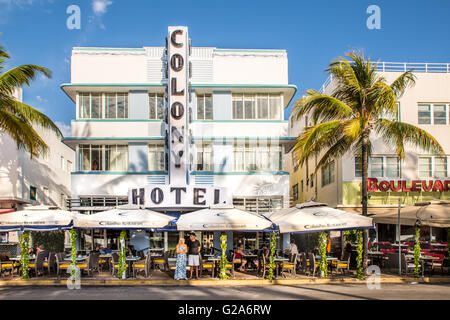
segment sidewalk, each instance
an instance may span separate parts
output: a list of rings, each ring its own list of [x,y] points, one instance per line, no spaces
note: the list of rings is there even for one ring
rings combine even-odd
[[[80,280],[81,286],[254,286],[277,285],[300,285],[335,284],[365,284],[369,281],[374,283],[375,279],[373,276],[366,278],[369,280],[359,280],[355,277],[351,275],[344,276],[340,275],[334,275],[323,279],[316,277],[309,277],[302,275],[298,275],[294,278],[281,278],[273,280],[265,280],[249,274],[237,273],[235,279],[223,280],[204,276],[197,280],[174,280],[166,273],[159,271],[155,271],[149,279],[141,277],[122,280],[113,277],[108,273],[104,273],[95,276],[95,278],[83,276]],[[67,286],[67,274],[60,278],[52,277],[44,277],[22,280],[17,277],[7,277],[0,279],[0,286]],[[450,276],[444,276],[438,275],[416,278],[409,276],[400,276],[393,274],[382,274],[379,279],[381,283],[387,283],[391,284],[398,283],[450,283]]]

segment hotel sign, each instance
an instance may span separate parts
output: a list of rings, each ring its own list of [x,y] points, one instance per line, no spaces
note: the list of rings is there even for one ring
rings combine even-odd
[[[179,186],[171,185],[146,185],[145,187],[139,188],[131,188],[128,193],[129,203],[134,204],[143,204],[146,208],[153,209],[179,210],[183,208],[189,209],[193,208],[198,209],[204,208],[215,205],[232,205],[232,196],[228,188],[198,185],[183,185]]]
[[[169,176],[170,184],[179,185],[183,185],[188,183],[187,166],[188,152],[186,135],[188,131],[186,118],[187,108],[187,104],[189,74],[188,70],[189,42],[188,31],[187,27],[169,27],[168,32],[167,45],[168,63],[167,61],[168,75],[168,118],[169,130],[168,134],[169,162]]]
[[[378,191],[385,192],[443,192],[450,191],[450,180],[414,180],[410,181],[402,180],[382,180],[380,181],[376,178],[368,178],[368,192],[376,192]]]

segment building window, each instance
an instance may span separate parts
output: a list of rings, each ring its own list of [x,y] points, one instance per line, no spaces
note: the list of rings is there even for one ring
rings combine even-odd
[[[95,119],[102,118],[102,93],[79,93],[79,117],[86,119]]]
[[[202,144],[197,144],[196,147],[196,170],[199,171],[213,171],[213,151],[212,144],[210,143],[204,143]]]
[[[444,125],[448,124],[449,120],[448,119],[447,112],[450,111],[450,105],[441,103],[437,104],[418,104],[418,124],[425,124]]]
[[[282,170],[282,146],[278,143],[272,143],[267,140],[257,142],[255,141],[248,141],[244,143],[235,143],[233,153],[234,157],[233,166],[233,171],[277,171]]]
[[[355,157],[355,177],[362,177],[362,158],[360,157]]]
[[[61,159],[60,165],[61,163],[61,169],[64,171],[66,171],[64,158],[62,155],[60,159]]]
[[[446,105],[444,104],[437,104],[433,105],[433,110],[434,124],[437,125],[444,125],[447,123],[446,114]]]
[[[165,148],[164,144],[149,144],[148,149],[149,147],[149,153],[148,157],[149,165],[148,163],[149,169],[149,171],[165,171]]]
[[[382,177],[384,176],[383,163],[383,157],[371,157],[370,160],[370,166],[371,176],[374,177]]]
[[[419,171],[419,177],[431,177],[432,175],[432,157],[419,157],[418,161]]]
[[[200,120],[212,120],[213,118],[213,108],[212,95],[210,94],[197,94],[197,119]]]
[[[44,199],[43,199],[45,203],[48,203],[49,201],[49,188],[47,187],[43,187],[43,191]]]
[[[73,166],[72,162],[68,160],[67,163],[67,170],[68,172],[72,172],[73,170]]]
[[[127,171],[128,167],[128,145],[104,145],[105,155],[105,171]]]
[[[314,186],[314,176],[312,173],[310,176],[310,187],[313,188]]]
[[[83,171],[128,171],[128,145],[79,145],[79,169]]]
[[[156,93],[152,93],[150,94],[149,95],[149,119],[154,120],[163,120],[164,118],[164,95],[162,94]]]
[[[262,119],[260,120],[268,119],[277,120],[281,119],[282,98],[280,94],[233,94],[232,99],[233,119]]]
[[[386,177],[398,178],[400,175],[400,167],[399,158],[397,157],[385,157],[386,165]]]
[[[305,181],[301,180],[301,190],[302,194],[304,191],[304,182]]]
[[[427,104],[419,104],[418,107],[418,124],[431,124],[431,105]]]
[[[30,195],[30,200],[32,200],[36,201],[37,199],[36,191],[36,187],[34,186],[30,186],[30,192],[29,197]]]
[[[106,118],[115,119],[128,118],[128,93],[107,93],[106,96],[106,109],[105,107]]]
[[[335,181],[334,174],[335,168],[335,164],[334,160],[333,160],[324,167],[321,168],[322,186],[322,187],[332,183]]]
[[[295,201],[299,200],[298,199],[298,184],[296,184],[292,187],[293,199]]]
[[[434,160],[435,161],[434,168],[434,177],[439,178],[447,177],[447,158],[445,157],[435,157]]]

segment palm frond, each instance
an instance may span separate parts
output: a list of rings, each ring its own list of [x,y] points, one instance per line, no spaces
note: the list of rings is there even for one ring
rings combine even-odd
[[[13,68],[4,73],[0,77],[0,91],[5,92],[12,94],[14,90],[25,85],[30,85],[30,82],[35,79],[35,78],[39,72],[50,78],[51,76],[51,71],[46,68],[31,64],[27,64]]]
[[[24,103],[18,101],[14,99],[7,99],[9,100],[0,99],[0,105],[7,110],[12,113],[24,119],[25,119],[33,124],[37,124],[43,128],[51,130],[56,133],[58,137],[62,138],[62,134],[60,130],[52,120],[47,116],[41,112],[34,108]]]
[[[321,93],[315,90],[308,90],[307,95],[303,97],[294,104],[294,108],[297,119],[302,116],[309,114],[313,109],[312,116],[314,123],[317,123],[319,121],[324,121],[324,122],[337,119],[347,119],[352,115],[353,111],[348,105],[341,101],[335,98]]]
[[[415,84],[416,76],[414,75],[412,70],[409,70],[400,75],[397,79],[393,81],[391,85],[390,85],[395,94],[397,98],[397,99],[401,97],[406,89],[409,87],[413,86]]]
[[[375,129],[381,136],[386,143],[395,147],[398,155],[402,160],[405,157],[404,144],[409,144],[419,148],[426,152],[430,152],[434,154],[444,154],[444,150],[437,140],[430,134],[424,130],[411,124],[397,121],[393,121],[382,118],[376,125]]]
[[[2,108],[0,108],[0,127],[8,133],[14,141],[16,141],[18,148],[22,148],[29,152],[31,157],[39,156],[39,154],[48,150],[48,146],[37,133],[31,125],[27,122],[23,120],[8,112]]]

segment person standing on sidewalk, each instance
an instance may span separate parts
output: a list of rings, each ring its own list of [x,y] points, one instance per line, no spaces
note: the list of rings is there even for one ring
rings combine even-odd
[[[192,279],[193,273],[194,268],[196,272],[196,279],[198,279],[199,267],[200,262],[199,259],[199,255],[201,247],[200,243],[196,238],[195,234],[191,232],[189,240],[187,241],[188,251],[189,256],[188,257],[188,264],[190,267],[190,279]]]

